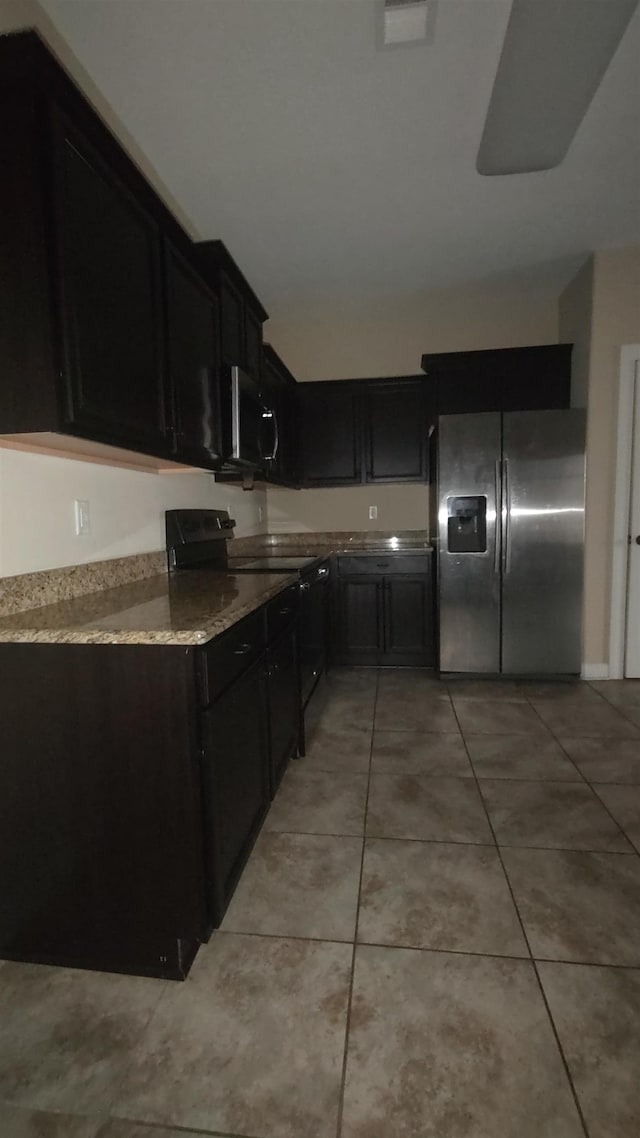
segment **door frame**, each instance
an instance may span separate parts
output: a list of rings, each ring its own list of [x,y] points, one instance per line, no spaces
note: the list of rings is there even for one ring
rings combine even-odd
[[[618,391],[618,413],[616,439],[616,465],[614,503],[614,518],[611,569],[611,598],[609,654],[609,679],[620,679],[624,677],[628,564],[628,538],[633,454],[634,392],[636,381],[640,392],[640,343],[621,346]]]

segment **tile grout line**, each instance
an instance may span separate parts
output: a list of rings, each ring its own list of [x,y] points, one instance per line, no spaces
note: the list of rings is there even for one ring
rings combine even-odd
[[[527,962],[531,959],[541,963],[561,964],[581,967],[594,967],[636,972],[640,973],[640,958],[637,964],[614,964],[591,960],[581,960],[540,956],[530,957],[526,955],[519,956],[509,953],[487,952],[465,949],[441,948],[427,945],[403,944],[381,941],[366,940],[357,942],[357,947],[364,946],[370,948],[395,949],[402,951],[462,956],[485,959],[523,961]],[[353,942],[324,937],[304,937],[300,935],[273,933],[257,933],[240,930],[218,931],[221,936],[230,936],[251,937],[260,939],[287,940],[315,943],[345,945]]]
[[[348,1055],[356,959],[357,941],[364,865],[366,834],[366,830],[370,792],[375,718],[378,696],[380,674],[377,670],[375,693],[373,704],[373,718],[371,728],[370,749],[362,833],[362,847],[354,929],[351,969],[347,1006],[343,1059],[336,1129],[336,1138],[340,1138],[342,1131]]]
[[[597,799],[623,835],[629,843],[636,855],[640,857],[640,845],[636,845],[623,826],[615,817],[593,784],[589,783],[590,788]],[[598,784],[606,786],[615,784]]]
[[[150,1138],[156,1131],[161,1137],[169,1131],[172,1136],[174,1132],[179,1135],[185,1134],[185,1138],[260,1138],[258,1134],[252,1135],[247,1133],[231,1132],[227,1130],[211,1130],[199,1128],[185,1127],[180,1124],[169,1125],[152,1121],[141,1121],[124,1117],[108,1116],[107,1122],[114,1121],[118,1123],[122,1122],[143,1128],[149,1131]],[[99,1130],[95,1138],[101,1138]]]
[[[635,846],[625,831],[595,790],[592,781],[583,774],[572,757],[563,745],[559,736],[552,732],[552,737],[563,753],[572,764],[584,782],[589,788],[596,799],[601,805],[609,816],[621,835],[625,838],[631,847],[631,852],[635,851],[640,856],[640,851]],[[581,852],[610,852],[608,851],[588,851],[578,851]],[[534,706],[534,710],[539,716],[539,713]],[[622,853],[623,851],[614,851]]]
[[[494,848],[495,844],[505,849],[531,850],[546,852],[556,852],[602,854],[627,858],[637,856],[635,849],[625,850],[593,849],[584,847],[548,845],[518,845],[503,841],[498,843],[494,835],[492,841],[464,841],[448,838],[415,838],[403,836],[394,836],[369,833],[365,837],[385,842],[389,841],[408,842],[429,845],[450,845],[479,848]],[[271,835],[291,835],[309,837],[326,837],[338,839],[342,838],[360,840],[361,835],[320,831],[273,830],[265,832]],[[471,783],[477,780],[466,776],[461,782]]]
[[[578,1116],[584,1132],[585,1138],[590,1138],[586,1122],[569,1067],[541,980],[537,965],[525,927],[507,871],[486,804],[476,776],[476,788],[482,802],[489,827],[494,838],[495,846],[505,879],[515,910],[539,989],[556,1043],[561,1061],[563,1065]],[[454,713],[462,734],[463,740],[470,762],[471,758],[460,725],[457,713],[454,705]]]
[[[603,699],[610,709],[612,709],[622,715],[624,719],[637,729],[638,729],[638,724],[624,708],[629,706],[626,704],[616,704],[609,699],[609,698],[592,687],[592,682],[586,681],[593,690]],[[627,738],[634,738],[639,739],[640,735],[634,736],[627,736]],[[632,709],[637,712],[640,711],[640,707]]]

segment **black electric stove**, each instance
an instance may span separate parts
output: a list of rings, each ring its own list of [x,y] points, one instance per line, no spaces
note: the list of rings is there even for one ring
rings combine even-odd
[[[326,560],[323,556],[293,556],[253,557],[232,555],[229,547],[234,537],[233,530],[235,523],[227,511],[211,509],[180,509],[167,511],[165,515],[168,559],[170,570],[195,569],[209,569],[238,573],[298,573],[305,577]],[[328,570],[318,569],[324,575]]]

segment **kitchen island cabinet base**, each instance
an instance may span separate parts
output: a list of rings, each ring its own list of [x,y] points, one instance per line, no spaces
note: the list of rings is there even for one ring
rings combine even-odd
[[[183,979],[201,941],[207,937],[202,839],[202,815],[193,649],[171,646],[1,644],[0,649],[0,707],[3,737],[0,779],[0,957]]]

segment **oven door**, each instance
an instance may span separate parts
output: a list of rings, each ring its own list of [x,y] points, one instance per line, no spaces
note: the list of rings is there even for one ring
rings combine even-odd
[[[267,461],[273,459],[277,453],[278,439],[277,421],[275,412],[266,406],[261,396],[258,385],[252,377],[237,367],[232,367],[231,372],[231,450],[230,459],[234,464],[250,468],[260,467]]]

